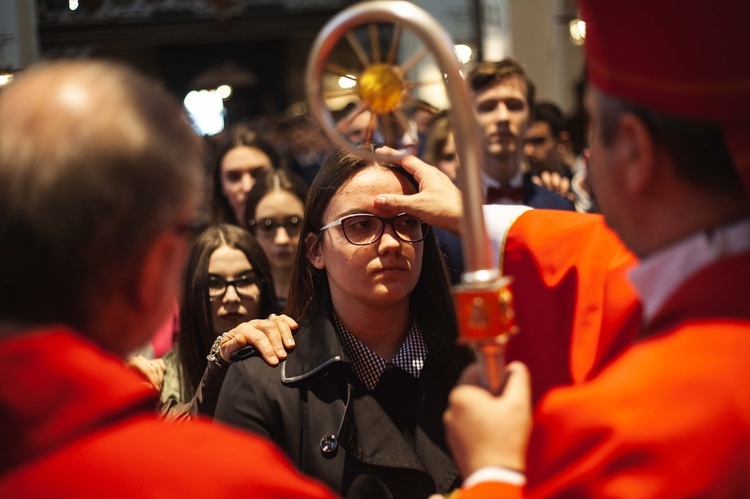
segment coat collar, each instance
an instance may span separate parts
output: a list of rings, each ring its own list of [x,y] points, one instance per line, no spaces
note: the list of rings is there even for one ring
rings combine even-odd
[[[309,324],[301,326],[295,337],[296,348],[288,355],[286,360],[282,362],[281,379],[284,384],[293,383],[305,379],[317,373],[326,367],[337,362],[351,362],[339,343],[334,327],[328,319],[325,314],[318,314],[312,318]]]

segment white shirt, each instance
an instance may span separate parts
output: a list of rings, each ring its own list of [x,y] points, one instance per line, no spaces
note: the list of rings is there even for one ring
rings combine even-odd
[[[636,289],[641,300],[644,323],[648,324],[669,298],[685,281],[707,266],[721,259],[750,250],[750,219],[746,219],[714,229],[693,234],[671,245],[656,252],[644,259],[630,272],[629,277]]]

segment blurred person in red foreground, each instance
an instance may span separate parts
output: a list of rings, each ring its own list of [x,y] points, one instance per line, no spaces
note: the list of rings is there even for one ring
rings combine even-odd
[[[610,2],[582,0],[579,9],[587,25],[586,55],[591,86],[586,104],[591,116],[591,184],[604,216],[532,210],[508,218],[501,265],[504,272],[515,277],[515,301],[522,317],[531,302],[537,309],[537,319],[525,317],[518,344],[511,344],[511,358],[532,359],[563,333],[569,334],[560,365],[571,379],[567,386],[549,391],[536,406],[531,424],[530,384],[546,376],[544,366],[530,364],[531,380],[521,362],[508,365],[509,380],[503,395],[495,396],[475,385],[480,373],[476,365],[463,375],[467,384],[455,388],[445,418],[449,442],[465,483],[458,497],[750,497],[750,392],[745,385],[750,374],[750,60],[735,57],[746,46],[750,4],[743,0],[730,0],[706,7],[699,0]],[[451,184],[438,171],[411,158],[402,163],[420,181],[420,193],[413,196],[379,196],[375,207],[407,210],[429,222],[455,227],[457,215],[446,201]],[[486,211],[490,230],[498,230],[502,207]],[[541,329],[538,322],[568,316],[567,321]],[[520,356],[518,350],[530,336],[537,345]]]
[[[93,61],[60,61],[31,68],[0,94],[0,259],[4,262],[0,271],[0,432],[0,497],[185,497],[189,496],[332,497],[324,487],[294,471],[278,450],[265,441],[201,421],[189,425],[167,424],[154,413],[157,393],[144,384],[139,376],[123,365],[123,356],[144,343],[172,309],[187,251],[186,236],[200,205],[203,182],[200,143],[178,103],[153,82],[117,64]]]

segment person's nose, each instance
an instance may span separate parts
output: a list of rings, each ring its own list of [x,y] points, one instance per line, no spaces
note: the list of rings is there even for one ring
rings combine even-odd
[[[237,292],[235,285],[228,283],[226,292],[222,301],[225,304],[229,304],[240,303],[241,301],[239,294]]]
[[[274,244],[287,244],[291,242],[291,238],[286,228],[282,226],[278,226],[275,231],[273,240]]]
[[[534,146],[530,143],[525,143],[524,146],[524,154],[527,156],[532,156],[534,152]]]
[[[379,253],[383,254],[391,252],[400,253],[402,242],[396,235],[393,224],[389,223],[384,223],[383,232],[378,243],[378,247]]]
[[[501,122],[505,122],[509,121],[509,115],[507,105],[503,102],[499,102],[495,110],[495,115],[496,121]]]
[[[254,182],[252,177],[249,173],[245,173],[242,177],[242,188],[243,192],[248,193],[251,189],[253,185]]]

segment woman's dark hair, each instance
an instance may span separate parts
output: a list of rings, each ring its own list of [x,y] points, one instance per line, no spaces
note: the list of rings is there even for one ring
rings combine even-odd
[[[213,326],[213,316],[208,291],[208,270],[210,257],[216,249],[224,245],[237,249],[243,252],[261,281],[259,316],[264,318],[270,314],[279,312],[277,300],[269,263],[262,249],[255,238],[244,229],[230,224],[222,224],[210,227],[200,234],[192,244],[184,276],[183,294],[180,309],[180,330],[177,342],[180,364],[183,400],[191,398],[207,366],[207,356],[216,337]]]
[[[299,199],[304,206],[306,201],[308,190],[308,185],[302,178],[295,174],[285,170],[271,170],[262,173],[258,178],[249,193],[246,204],[245,217],[240,224],[254,234],[254,227],[249,226],[249,220],[254,219],[258,204],[269,193],[275,190],[282,190],[290,193]]]
[[[423,156],[424,161],[436,167],[442,156],[442,152],[449,137],[453,130],[447,111],[442,111],[435,116],[431,122],[427,137]]]
[[[230,204],[223,192],[221,180],[222,168],[222,162],[227,153],[237,147],[242,146],[255,148],[263,152],[269,159],[273,170],[283,168],[284,164],[280,155],[271,144],[262,138],[256,133],[248,129],[243,124],[232,128],[226,137],[218,146],[212,168],[212,212],[213,220],[217,223],[230,223],[244,227],[242,221],[237,220]]]
[[[315,246],[322,243],[318,233],[323,224],[323,215],[331,199],[344,183],[360,171],[370,167],[378,167],[391,170],[407,179],[417,189],[417,184],[413,177],[399,166],[377,164],[340,150],[331,156],[322,166],[311,186],[305,209],[305,214],[287,306],[287,313],[303,325],[330,310],[330,290],[326,272],[315,268],[308,258]],[[419,279],[410,296],[410,308],[411,316],[419,326],[440,373],[452,383],[469,358],[468,353],[456,346],[457,324],[445,261],[431,230],[425,240],[420,244],[424,245],[422,269]]]

